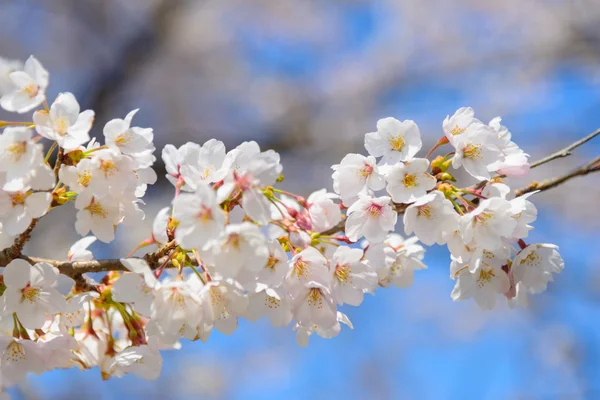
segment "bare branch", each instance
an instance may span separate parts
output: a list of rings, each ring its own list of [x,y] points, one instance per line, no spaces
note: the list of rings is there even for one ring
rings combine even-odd
[[[560,150],[550,155],[532,163],[530,168],[534,168],[554,160],[560,158],[566,157],[572,154],[573,150],[591,140],[596,136],[600,134],[600,129],[597,130],[583,138]]]
[[[577,176],[583,176],[600,170],[600,157],[599,157],[567,174],[559,176],[539,182],[534,182],[523,188],[515,190],[515,194],[517,197],[537,190],[544,191],[556,187]]]

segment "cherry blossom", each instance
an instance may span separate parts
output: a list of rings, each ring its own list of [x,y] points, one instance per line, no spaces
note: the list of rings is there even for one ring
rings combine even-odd
[[[442,124],[444,134],[450,143],[455,146],[458,139],[460,138],[457,136],[463,134],[472,123],[481,122],[474,117],[474,110],[470,107],[463,107],[458,109],[452,117],[448,116],[445,119]]]
[[[332,285],[331,287],[332,295],[338,304],[349,304],[353,306],[359,306],[362,302],[364,297],[364,293],[372,293],[377,285],[377,275],[375,271],[372,267],[361,260],[363,257],[363,251],[359,249],[346,247],[339,247],[333,255],[331,262],[331,269],[333,273]]]
[[[426,159],[414,159],[414,160],[396,164],[388,170],[385,178],[387,182],[387,191],[391,196],[393,201],[399,203],[409,203],[414,202],[436,186],[437,180],[431,175],[427,171],[429,167],[429,161]]]
[[[344,203],[348,205],[352,204],[357,198],[358,194],[368,189],[376,191],[384,188],[385,182],[377,167],[375,157],[365,157],[359,154],[348,154],[342,159],[341,163],[332,167],[335,172],[332,174],[334,191],[340,195]]]
[[[45,110],[36,111],[33,116],[36,130],[40,135],[46,138],[57,142],[59,146],[67,150],[72,150],[85,143],[90,140],[89,133],[93,123],[95,113],[91,110],[87,110],[80,113],[80,106],[72,93],[60,93],[50,108],[49,112]]]
[[[470,243],[472,240],[476,245],[489,250],[494,250],[501,246],[503,237],[510,238],[516,227],[517,223],[511,211],[511,203],[501,198],[490,198],[482,201],[476,209],[464,215],[460,219],[460,224],[461,230],[465,243]]]
[[[510,286],[508,275],[500,267],[488,265],[483,265],[474,272],[470,272],[467,268],[461,268],[456,279],[457,281],[451,295],[453,300],[458,301],[473,298],[482,309],[491,309],[495,306],[497,295],[507,292]]]
[[[7,111],[12,112],[25,113],[39,106],[45,99],[45,92],[49,82],[49,73],[35,57],[30,56],[25,63],[23,70],[13,71],[8,75],[14,86],[14,90],[4,94],[0,99],[0,106]]]
[[[452,166],[455,168],[463,167],[468,173],[479,180],[483,180],[490,179],[489,168],[505,158],[497,145],[498,140],[493,130],[487,126],[481,123],[475,123],[468,126],[465,132],[455,138],[455,143],[456,153],[452,160]]]
[[[64,310],[66,305],[64,297],[53,287],[58,277],[58,271],[48,263],[38,263],[32,266],[26,261],[17,259],[10,262],[4,270],[3,276],[6,289],[4,293],[6,312],[15,313],[24,327],[31,329],[41,328],[44,324],[47,315],[57,314]]]
[[[433,191],[428,194],[420,198],[407,208],[404,215],[404,224],[405,234],[408,235],[414,232],[421,242],[428,245],[436,243],[441,244],[445,243],[448,232],[453,232],[458,229],[458,216],[454,211],[451,204],[440,191]]]
[[[365,135],[365,147],[371,156],[378,157],[382,157],[382,163],[386,163],[392,165],[400,161],[407,161],[414,157],[421,148],[422,144],[419,129],[414,121],[408,120],[404,121],[400,121],[394,118],[389,117],[381,119],[377,123],[377,132],[369,133]]]
[[[32,192],[29,187],[17,187],[13,190],[0,190],[0,222],[2,222],[3,230],[10,235],[15,235],[24,232],[30,224],[34,218],[39,218],[46,214],[50,206],[52,198],[51,194],[46,192]]]
[[[26,177],[30,174],[32,169],[36,168],[42,161],[42,154],[41,145],[32,143],[32,130],[24,127],[9,127],[4,129],[3,133],[0,137],[0,171],[7,173],[7,180]]]
[[[91,231],[99,240],[106,243],[114,240],[114,234],[115,226],[120,222],[120,214],[119,203],[109,196],[99,197],[94,196],[90,191],[83,191],[77,198],[75,202],[75,207],[79,210],[77,213],[77,220],[75,226],[77,233],[83,236],[87,234]]]
[[[553,274],[561,273],[564,268],[564,262],[558,251],[558,247],[551,244],[533,244],[526,247],[517,254],[512,263],[512,270],[515,277],[515,281],[520,282],[522,285],[533,293],[539,293],[545,290],[548,282],[553,280]]]
[[[346,233],[349,239],[356,242],[363,236],[371,242],[379,242],[383,241],[388,232],[394,229],[397,219],[397,215],[390,205],[390,198],[385,196],[374,198],[361,194],[358,201],[353,204],[348,210],[348,217],[346,221]]]
[[[149,152],[150,153],[154,152],[153,139],[153,132],[152,128],[131,127],[132,119],[138,111],[137,108],[126,115],[125,119],[113,119],[105,124],[103,131],[107,146],[114,151],[129,155],[135,158]],[[150,164],[154,161],[152,158]]]
[[[196,190],[193,194],[182,194],[173,200],[173,216],[178,222],[175,238],[183,247],[190,249],[202,249],[212,239],[219,236],[224,228],[224,222],[225,218],[221,209],[218,204],[214,191],[210,189],[207,185],[203,184],[198,186]]]
[[[528,305],[528,296],[543,292],[565,265],[555,244],[526,244],[538,214],[532,195],[553,185],[542,182],[517,190],[500,176],[521,177],[529,172],[528,155],[513,142],[511,133],[498,116],[486,125],[476,118],[473,108],[463,107],[442,122],[443,135],[424,158],[417,157],[422,145],[419,129],[414,121],[385,118],[377,121],[377,131],[365,134],[364,143],[368,155],[348,153],[333,168],[331,186],[313,192],[307,197],[277,187],[284,178],[280,155],[249,140],[228,151],[220,140],[210,139],[202,145],[190,142],[178,147],[168,143],[161,152],[169,181],[173,184],[171,204],[159,209],[144,239],[124,258],[97,260],[89,248],[96,241],[113,242],[117,228],[131,236],[133,228],[143,229],[146,188],[156,182],[153,129],[135,126],[133,119],[138,109],[105,124],[101,141],[89,137],[94,111],[82,111],[72,93],[62,92],[49,109],[44,97],[50,77],[33,56],[23,65],[0,58],[0,104],[6,111],[24,113],[44,105],[33,114],[33,122],[0,121],[6,128],[0,136],[0,258],[2,267],[0,281],[0,384],[12,385],[30,373],[40,374],[58,368],[98,368],[103,379],[131,374],[146,380],[158,379],[162,369],[161,350],[178,349],[188,340],[208,341],[214,328],[227,336],[237,329],[240,318],[254,321],[267,316],[272,326],[293,328],[299,346],[306,346],[312,333],[328,339],[339,336],[343,325],[352,329],[352,323],[336,306],[361,306],[365,294],[392,287],[406,290],[427,270],[424,245],[445,244],[449,253],[449,274],[455,285],[449,296],[455,301],[471,299],[483,309],[493,309],[500,294],[511,307]],[[77,211],[75,229],[83,237],[72,245],[63,261],[39,259],[26,244],[44,214],[72,202]],[[405,238],[395,232],[399,214],[403,221]],[[449,151],[432,159],[433,151],[447,144]],[[480,181],[462,183],[464,172]],[[142,247],[148,250],[142,257],[134,256]]]
[[[68,261],[86,261],[93,260],[93,253],[87,248],[91,245],[98,239],[94,236],[88,236],[79,240],[73,244],[69,250],[68,255]]]

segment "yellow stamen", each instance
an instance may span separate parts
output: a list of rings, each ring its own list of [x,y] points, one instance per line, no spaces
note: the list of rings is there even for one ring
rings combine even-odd
[[[405,143],[404,138],[402,135],[399,134],[397,135],[389,138],[388,141],[390,146],[393,151],[401,151],[403,148]]]
[[[477,284],[479,288],[482,288],[494,278],[496,277],[495,273],[493,269],[490,269],[486,270],[482,268],[483,269],[480,269],[479,275],[477,278]]]
[[[108,212],[104,209],[100,203],[94,202],[96,201],[93,197],[90,203],[87,207],[83,208],[90,212],[91,216],[97,216],[105,220],[108,216]]]
[[[19,191],[14,193],[10,195],[12,202],[12,206],[14,207],[18,205],[24,206],[22,205],[24,205],[27,194]]]
[[[466,127],[464,128],[459,127],[458,123],[451,131],[451,134],[454,136],[464,133],[466,131]]]
[[[20,160],[21,156],[26,152],[27,148],[27,144],[26,140],[21,142],[16,142],[8,146],[8,151],[12,157],[12,158],[15,162]]]
[[[417,214],[418,216],[422,216],[428,219],[430,219],[433,213],[432,207],[426,204],[425,205],[417,207]]]
[[[403,184],[408,188],[412,187],[417,186],[416,177],[416,175],[412,174],[406,174],[403,179]]]
[[[475,159],[480,159],[481,157],[481,147],[482,146],[469,144],[463,148],[463,156],[464,158]]]
[[[342,283],[351,282],[352,278],[350,274],[350,268],[346,266],[342,266],[338,265],[335,270],[335,277]]]

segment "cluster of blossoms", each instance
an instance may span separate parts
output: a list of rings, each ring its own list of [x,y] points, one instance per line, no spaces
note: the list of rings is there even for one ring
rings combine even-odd
[[[3,384],[16,383],[28,372],[39,373],[56,368],[100,368],[104,378],[132,373],[147,380],[159,377],[162,363],[159,349],[177,349],[182,339],[206,341],[213,329],[229,335],[237,329],[239,317],[254,321],[266,316],[274,327],[294,326],[298,344],[305,347],[312,333],[328,339],[339,334],[342,324],[353,327],[348,317],[337,309],[343,305],[358,306],[379,287],[410,287],[416,270],[425,269],[423,245],[447,244],[451,254],[450,276],[457,282],[451,296],[455,301],[473,298],[481,308],[493,308],[500,294],[511,304],[525,305],[528,293],[540,293],[564,265],[555,245],[524,243],[538,212],[526,195],[510,199],[510,188],[491,175],[522,176],[528,173],[528,159],[496,117],[488,126],[476,119],[471,108],[462,108],[443,122],[444,135],[433,149],[449,143],[454,149],[445,156],[416,158],[423,144],[416,123],[388,118],[377,121],[377,131],[365,135],[365,147],[369,155],[348,154],[333,169],[333,194],[322,188],[305,198],[273,187],[284,178],[278,153],[261,150],[256,142],[246,142],[227,152],[222,142],[212,139],[202,145],[187,143],[178,148],[168,144],[162,152],[168,179],[174,187],[174,201],[155,216],[151,237],[137,248],[154,245],[158,249],[142,258],[129,257],[103,270],[88,248],[94,241],[111,242],[118,224],[137,225],[145,217],[140,207],[147,185],[155,183],[153,129],[131,126],[136,109],[122,119],[113,119],[103,126],[104,145],[89,137],[95,114],[90,110],[82,111],[72,93],[61,93],[49,107],[45,97],[49,74],[33,56],[23,64],[0,60],[0,105],[7,111],[22,113],[34,111],[31,123],[0,122],[5,128],[0,137],[0,246],[7,261],[0,276],[0,377]],[[67,253],[68,272],[64,262],[39,261],[21,256],[22,246],[37,220],[53,209],[71,201],[77,210],[76,231],[83,236]],[[470,187],[458,188],[450,167],[463,169],[480,183]],[[394,232],[399,215],[403,216],[405,238]],[[86,264],[106,273],[88,277]],[[44,155],[43,138],[52,144]],[[48,162],[58,148],[54,167]]]

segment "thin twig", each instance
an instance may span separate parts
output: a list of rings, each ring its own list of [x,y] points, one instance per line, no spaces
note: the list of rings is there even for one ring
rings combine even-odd
[[[582,138],[562,149],[550,155],[536,161],[530,164],[530,169],[532,169],[554,160],[559,158],[563,158],[571,155],[573,150],[589,141],[600,134],[600,129],[597,130]],[[478,183],[471,187],[477,189],[481,188],[487,184],[490,180],[501,179],[506,178],[506,175],[500,174],[493,177],[489,180],[485,180]]]
[[[560,150],[548,156],[534,162],[530,166],[530,168],[534,168],[554,160],[560,158],[566,157],[572,154],[573,150],[589,141],[600,134],[600,129],[597,130],[583,138]]]
[[[515,196],[518,196],[538,190],[543,191],[556,187],[577,176],[583,176],[600,170],[600,156],[590,162],[578,168],[567,174],[548,179],[541,182],[534,182],[523,188],[515,190]]]

